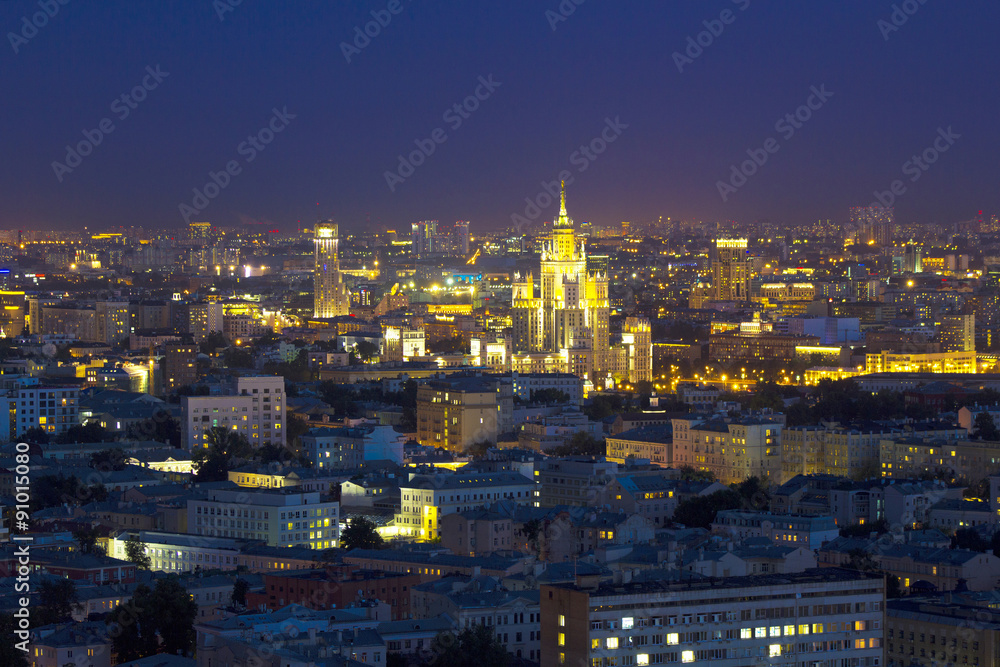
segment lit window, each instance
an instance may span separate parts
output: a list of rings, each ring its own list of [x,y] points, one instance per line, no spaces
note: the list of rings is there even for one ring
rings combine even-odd
[[[679,642],[679,633],[669,633],[667,636],[667,645],[677,645]]]
[[[633,628],[633,617],[623,617],[622,622],[622,629],[627,630]]]
[[[563,615],[559,615],[558,619],[560,628],[561,627],[565,627],[565,616]]]
[[[636,664],[639,666],[647,666],[650,664],[649,659],[649,654],[637,654]]]
[[[561,646],[565,646],[565,633],[558,633],[558,645]]]
[[[682,663],[691,663],[695,661],[695,652],[690,650],[682,651]]]
[[[781,644],[773,644],[769,646],[769,657],[781,657]]]
[[[619,644],[618,637],[607,637],[606,640],[606,649],[617,649]]]
[[[767,636],[767,627],[759,627],[754,629],[754,636],[757,638],[763,638]]]
[[[752,628],[742,628],[740,631],[740,635],[741,639],[748,639],[752,638]]]

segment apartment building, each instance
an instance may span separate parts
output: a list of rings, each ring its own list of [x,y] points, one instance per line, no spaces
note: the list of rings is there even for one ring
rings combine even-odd
[[[536,472],[537,488],[535,502],[537,507],[576,506],[597,506],[617,473],[618,465],[601,457],[596,458],[579,456],[544,460],[540,462],[540,467]]]
[[[233,570],[237,568],[240,550],[244,543],[237,539],[188,534],[172,533],[139,530],[141,531],[123,531],[108,539],[108,556],[122,560],[126,559],[126,543],[130,535],[134,535],[146,545],[146,554],[150,556],[152,570],[177,573],[194,571],[198,566],[203,570]]]
[[[187,507],[189,529],[194,535],[240,539],[251,541],[264,541],[270,546],[288,547],[293,546],[308,546],[315,549],[336,547],[339,543],[339,503],[317,491],[305,492],[294,487],[272,489],[218,489],[209,491],[205,499],[189,499]]]
[[[505,499],[521,504],[531,504],[534,500],[535,482],[517,473],[506,472],[484,474],[439,474],[435,475],[411,473],[408,481],[400,483],[401,508],[395,519],[399,535],[427,540],[441,536],[440,521],[447,514],[473,509]]]
[[[886,615],[883,576],[830,568],[795,574],[767,575],[704,580],[653,580],[585,585],[563,584],[541,586],[541,665],[618,665],[711,664],[720,667],[742,667],[749,664],[838,666],[846,664],[869,667],[884,665],[883,633]]]
[[[908,667],[913,664],[994,665],[1000,663],[1000,610],[949,600],[949,596],[889,600],[887,607],[886,634],[886,656],[888,667]]]
[[[467,376],[459,376],[446,379],[429,381],[419,386],[417,393],[417,438],[420,444],[438,447],[460,452],[477,442],[487,441],[495,443],[499,435],[511,431],[513,424],[513,403],[511,382],[496,378]]]
[[[712,472],[720,482],[727,484],[740,482],[751,476],[756,476],[769,483],[777,483],[781,474],[781,439],[783,427],[780,423],[766,418],[745,418],[730,420],[711,419],[707,421],[697,418],[687,417],[672,420],[673,430],[673,460],[666,465],[678,468],[687,466]]]
[[[971,480],[978,480],[1000,470],[1000,443],[987,441],[953,440],[938,439],[926,440],[910,437],[885,439],[880,442],[881,475],[888,478],[917,478],[924,474],[946,473],[955,477]]]
[[[75,387],[61,386],[34,386],[17,388],[14,392],[13,402],[14,412],[14,437],[20,437],[31,428],[39,428],[51,435],[59,434],[80,423],[79,400],[79,389]]]
[[[227,394],[219,396],[182,396],[182,444],[188,449],[205,446],[206,433],[213,428],[220,427],[233,430],[246,436],[251,445],[256,446],[267,444],[282,446],[286,445],[285,423],[284,378],[277,376],[248,375],[235,378],[227,388]]]
[[[808,516],[786,515],[739,510],[723,510],[718,512],[712,524],[712,529],[721,531],[741,540],[757,537],[767,538],[777,544],[793,546],[803,546],[809,549],[815,549],[839,537],[839,530],[832,516]]]

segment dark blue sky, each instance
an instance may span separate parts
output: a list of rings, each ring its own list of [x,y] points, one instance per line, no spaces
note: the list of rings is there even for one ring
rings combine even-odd
[[[284,230],[329,214],[351,229],[373,224],[403,227],[418,219],[470,219],[474,229],[502,227],[563,170],[571,170],[570,215],[600,224],[667,216],[710,220],[843,221],[851,204],[866,204],[900,178],[908,188],[896,203],[898,221],[951,222],[998,211],[998,64],[996,38],[1000,7],[995,1],[910,0],[917,11],[885,40],[877,21],[890,19],[894,3],[881,0],[786,2],[716,0],[709,2],[586,0],[553,31],[545,11],[558,11],[559,0],[509,0],[493,3],[402,0],[403,10],[348,64],[339,44],[390,2],[271,2],[244,0],[220,21],[212,0],[157,2],[71,0],[14,53],[8,33],[22,31],[22,17],[40,11],[37,0],[0,1],[0,90],[4,91],[0,140],[0,228],[65,228],[114,225],[183,226],[179,205],[234,159],[241,170],[197,218],[225,225],[253,219]],[[716,186],[751,149],[759,149],[772,136],[781,148],[724,203]],[[414,174],[390,192],[384,173],[439,127],[447,138]],[[735,20],[680,74],[671,55],[728,8]],[[52,165],[106,117],[116,128],[59,183]],[[915,183],[902,171],[905,161],[932,145],[940,126],[962,135]],[[824,85],[835,94],[788,140],[774,123],[806,102],[811,86]],[[478,77],[492,74],[501,85],[454,131],[441,114],[476,90]],[[237,147],[284,108],[297,117],[250,163]],[[111,110],[111,102],[141,83],[149,65],[170,73],[123,121]],[[583,173],[573,151],[599,136],[609,116],[629,126]],[[553,217],[553,204],[540,217]]]

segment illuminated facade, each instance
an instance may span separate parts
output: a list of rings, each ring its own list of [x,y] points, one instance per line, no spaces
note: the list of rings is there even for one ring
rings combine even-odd
[[[25,291],[12,291],[2,290],[0,294],[0,304],[2,308],[0,312],[0,337],[15,337],[22,335],[25,325]]]
[[[608,324],[609,314],[608,282],[607,273],[588,272],[585,242],[576,233],[572,220],[567,213],[563,188],[559,216],[554,223],[552,234],[543,239],[540,265],[541,293],[536,295],[533,275],[516,275],[513,286],[512,320],[514,337],[513,369],[524,372],[537,372],[539,357],[544,357],[546,366],[551,362],[557,372],[569,372],[589,380],[606,377],[610,369]]]
[[[977,356],[975,352],[949,352],[920,354],[896,353],[884,351],[877,354],[867,354],[866,359],[866,373],[888,373],[911,372],[948,373],[977,373]]]
[[[743,301],[749,299],[750,265],[750,259],[747,239],[716,239],[715,244],[715,251],[712,263],[712,284],[714,301]]]
[[[349,294],[342,280],[338,252],[338,225],[330,221],[316,223],[314,230],[314,317],[323,318],[330,318],[349,314]]]

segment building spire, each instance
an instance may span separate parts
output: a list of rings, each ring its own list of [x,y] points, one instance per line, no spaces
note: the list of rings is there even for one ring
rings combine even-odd
[[[561,181],[560,196],[560,209],[558,217],[553,227],[572,227],[574,222],[569,218],[566,207],[565,181]]]

